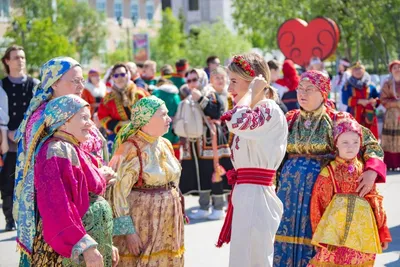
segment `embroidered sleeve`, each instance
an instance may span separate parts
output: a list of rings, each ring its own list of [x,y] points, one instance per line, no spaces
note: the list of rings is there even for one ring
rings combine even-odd
[[[75,244],[72,250],[71,259],[77,264],[84,262],[83,253],[84,252],[88,249],[92,247],[97,247],[98,243],[92,238],[87,234],[84,237]]]
[[[115,218],[114,217],[113,228],[113,234],[114,236],[123,235],[133,234],[136,233],[136,232],[132,218],[128,215],[127,216],[123,216]]]
[[[124,234],[134,231],[133,223],[130,214],[130,207],[127,199],[134,185],[138,181],[139,169],[139,160],[136,153],[136,149],[130,143],[126,142],[120,146],[110,161],[109,165],[117,174],[117,180],[112,187],[112,198],[110,201],[113,211],[116,225],[114,227],[115,232]],[[130,230],[127,228],[132,227]]]
[[[325,167],[321,172],[317,179],[313,189],[312,194],[310,208],[310,217],[312,229],[313,233],[314,233],[320,221],[325,210],[329,204],[333,196],[334,192],[332,181],[329,175],[328,169]]]
[[[390,232],[388,227],[387,226],[387,218],[386,213],[383,207],[383,197],[380,195],[375,187],[366,197],[366,198],[370,204],[372,209],[374,213],[381,242],[391,242],[392,240]]]
[[[381,95],[380,99],[382,104],[385,108],[393,108],[400,107],[400,101],[394,97],[393,92],[392,86],[389,84],[393,82],[390,80],[388,81],[386,81],[383,86],[381,91]]]
[[[221,117],[221,120],[225,121],[229,129],[229,131],[236,135],[250,139],[258,139],[266,137],[262,135],[273,128],[278,131],[281,127],[282,134],[287,133],[287,123],[284,115],[277,104],[271,101],[267,101],[262,104],[258,105],[253,109],[246,106],[236,106],[234,109],[227,112]]]
[[[104,103],[104,98],[103,100],[100,104],[98,110],[98,117],[103,127],[108,130],[114,133],[118,133],[118,132],[123,125],[123,122],[119,120],[113,119],[111,115],[111,111],[108,105],[111,102]]]
[[[378,176],[376,182],[379,183],[384,183],[386,180],[386,166],[383,160],[384,153],[381,147],[378,142],[369,129],[362,127],[363,135],[363,146],[361,150],[363,159],[365,163],[365,170],[372,170],[377,172]]]

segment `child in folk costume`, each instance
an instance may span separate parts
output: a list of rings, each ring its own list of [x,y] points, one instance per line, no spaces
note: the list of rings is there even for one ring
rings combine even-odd
[[[375,185],[365,197],[359,197],[356,192],[359,185],[359,178],[364,169],[364,164],[357,157],[360,150],[362,138],[362,130],[359,124],[354,120],[346,119],[338,122],[334,130],[334,141],[339,153],[334,160],[322,170],[314,186],[311,201],[311,221],[313,233],[312,244],[318,247],[317,253],[307,266],[374,266],[375,255],[388,247],[388,242],[392,241],[390,233],[386,223],[386,214],[382,204],[382,196],[378,193]]]
[[[283,210],[283,204],[276,195],[273,185],[273,180],[276,171],[285,155],[288,130],[287,122],[284,115],[274,100],[269,98],[276,97],[275,91],[269,87],[270,73],[267,64],[262,57],[254,53],[234,56],[228,68],[230,80],[229,90],[237,104],[234,109],[227,112],[221,119],[226,122],[230,131],[235,135],[232,146],[232,160],[235,170],[228,172],[228,178],[234,187],[226,218],[217,245],[219,247],[231,241],[230,252],[230,267],[242,267],[253,266],[268,267],[272,265],[274,250],[273,244],[275,235],[278,228]]]

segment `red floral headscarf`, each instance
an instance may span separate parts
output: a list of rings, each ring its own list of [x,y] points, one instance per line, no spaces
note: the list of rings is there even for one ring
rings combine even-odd
[[[359,135],[362,141],[362,129],[360,125],[357,121],[350,119],[344,119],[339,121],[338,121],[334,127],[333,135],[334,137],[334,142],[336,145],[338,137],[342,134],[348,132],[353,132]]]
[[[309,81],[320,90],[325,102],[326,102],[331,89],[330,80],[328,76],[323,73],[319,71],[314,70],[310,70],[308,71],[303,73],[301,76],[300,82],[304,80],[308,80]]]

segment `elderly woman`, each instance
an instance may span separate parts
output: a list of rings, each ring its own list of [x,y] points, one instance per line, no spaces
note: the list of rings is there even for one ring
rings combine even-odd
[[[219,161],[224,160],[229,161],[230,153],[230,149],[222,128],[218,122],[225,109],[224,104],[217,92],[206,87],[208,83],[207,75],[204,70],[198,69],[193,69],[188,72],[187,81],[190,95],[185,99],[194,104],[198,104],[205,116],[207,120],[202,122],[208,127],[204,127],[203,135],[198,138],[187,138],[182,140],[183,147],[182,168],[182,174],[180,182],[180,188],[184,194],[196,193],[200,196],[199,200],[200,208],[197,212],[188,216],[193,219],[220,219],[224,217],[223,206],[224,208],[224,186],[222,177],[226,173]],[[213,206],[212,213],[210,211],[211,198]]]
[[[315,182],[321,170],[334,156],[335,150],[333,135],[333,125],[341,118],[350,117],[348,113],[337,112],[327,105],[327,97],[330,91],[330,81],[328,77],[319,71],[308,71],[302,74],[298,90],[298,100],[301,108],[287,113],[289,132],[287,150],[287,159],[283,161],[283,168],[279,177],[279,183],[277,192],[278,196],[284,204],[284,211],[281,223],[276,235],[275,246],[274,266],[306,266],[314,255],[315,251],[311,243],[312,232],[310,220],[310,203],[311,193]],[[363,127],[362,158],[365,164],[364,173],[358,178],[361,182],[357,189],[361,197],[367,194],[372,188],[375,182],[385,182],[386,167],[383,161],[383,152],[377,141],[368,129]]]
[[[103,127],[107,130],[108,136],[109,149],[111,150],[115,136],[124,125],[128,123],[131,115],[130,108],[135,101],[146,96],[143,91],[137,89],[135,84],[130,79],[130,73],[127,67],[123,64],[115,64],[111,70],[112,84],[112,91],[105,96],[99,106],[98,111],[98,117]]]
[[[31,266],[111,266],[113,261],[115,266],[118,260],[117,249],[113,256],[112,237],[112,211],[106,200],[101,197],[106,188],[106,180],[99,170],[100,164],[97,158],[81,149],[79,144],[89,139],[91,126],[89,104],[76,95],[66,95],[51,100],[46,106],[44,113],[44,126],[38,130],[43,137],[38,146],[32,145],[29,149],[28,154],[33,151],[32,166],[34,165],[34,184],[39,215],[36,222],[31,222],[37,227],[33,246]]]
[[[119,266],[174,267],[184,266],[184,235],[183,230],[184,218],[183,198],[179,191],[178,186],[181,169],[179,161],[175,158],[171,143],[166,139],[162,137],[169,129],[171,120],[168,115],[168,111],[163,101],[154,96],[150,96],[140,100],[133,105],[131,111],[136,116],[132,116],[130,123],[121,129],[116,139],[115,153],[109,165],[118,173],[118,179],[112,188],[109,199],[114,213],[114,244],[119,248],[121,260]]]
[[[40,72],[41,82],[36,88],[32,99],[26,112],[23,120],[16,134],[15,139],[18,143],[18,150],[14,196],[14,200],[13,215],[18,224],[17,235],[17,243],[22,253],[21,264],[28,264],[32,250],[32,244],[35,233],[35,213],[35,199],[33,171],[33,165],[31,165],[31,160],[33,156],[34,146],[29,155],[28,150],[32,145],[37,143],[42,139],[41,130],[44,126],[44,111],[48,101],[52,98],[70,94],[74,94],[80,96],[84,88],[84,81],[81,67],[77,61],[68,57],[58,57],[50,60],[42,66]],[[104,145],[106,144],[100,132],[93,126],[90,131],[91,137],[85,142],[79,145],[86,151],[99,156],[106,160],[108,155]]]
[[[391,78],[385,82],[382,88],[381,95],[381,101],[386,110],[382,134],[382,147],[385,153],[384,160],[386,164],[389,169],[395,169],[400,168],[400,61],[396,60],[391,63],[389,67],[389,70],[391,74]]]

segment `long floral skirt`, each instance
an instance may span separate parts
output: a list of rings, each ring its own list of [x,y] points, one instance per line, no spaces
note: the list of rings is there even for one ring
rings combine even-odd
[[[86,231],[98,244],[97,248],[103,257],[104,267],[112,267],[112,238],[113,220],[111,208],[106,200],[101,197],[95,196],[91,196],[90,203],[90,207],[82,219]],[[31,266],[53,266],[57,267],[66,266],[86,266],[82,254],[80,257],[80,264],[75,263],[71,259],[63,257],[57,253],[44,241],[42,221],[41,218],[38,223],[36,234],[33,245],[33,249]]]
[[[179,192],[174,188],[170,190],[154,193],[138,191],[132,191],[128,197],[128,201],[130,208],[130,213],[134,223],[136,231],[140,237],[143,247],[141,255],[135,256],[129,253],[126,242],[125,236],[118,236],[114,237],[114,245],[119,249],[120,259],[119,267],[126,267],[130,266],[141,267],[184,267],[184,227],[183,214]]]
[[[396,108],[391,108],[386,111],[382,133],[382,148],[385,154],[384,157],[384,161],[388,168],[400,168],[400,109]]]
[[[279,228],[276,234],[274,253],[274,267],[305,267],[309,262],[315,253],[314,247],[311,243],[312,233],[310,217],[310,203],[313,186],[320,172],[320,162],[314,159],[300,157],[290,159],[286,161],[283,168],[280,176],[277,194],[284,206],[284,211]]]

